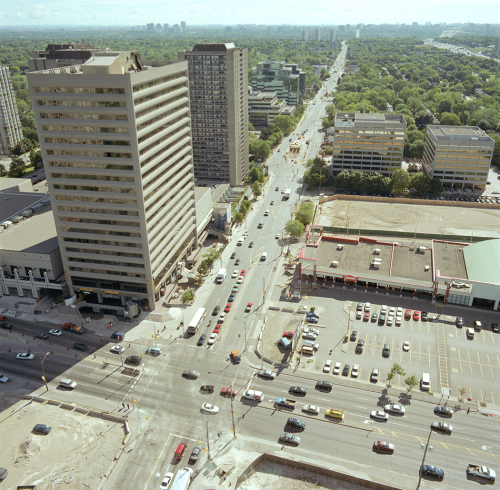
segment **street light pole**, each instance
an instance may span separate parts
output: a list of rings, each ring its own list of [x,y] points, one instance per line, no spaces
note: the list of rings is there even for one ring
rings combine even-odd
[[[429,444],[432,432],[432,427],[429,431],[429,434],[425,449],[419,473],[419,478],[417,486],[417,490],[420,486],[420,485],[422,477],[422,469],[424,464],[427,451],[429,447]]]
[[[232,384],[230,388],[231,392],[231,397],[230,395],[231,401],[231,407],[232,421],[234,437],[235,438],[237,437],[236,433],[234,417],[233,402],[232,389]]]
[[[44,372],[43,364],[43,360],[44,362],[46,356],[50,354],[50,352],[47,352],[42,361],[41,356],[39,352],[39,358],[41,366],[42,374],[42,378],[45,384],[46,390],[47,391],[49,391],[47,383]]]
[[[211,460],[210,445],[209,438],[209,434],[208,419],[206,419],[206,428],[207,440],[207,444],[208,456],[209,460]]]

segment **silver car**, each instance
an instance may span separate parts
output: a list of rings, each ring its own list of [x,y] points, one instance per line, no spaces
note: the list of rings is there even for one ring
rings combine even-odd
[[[289,443],[289,444],[298,445],[300,442],[300,438],[290,433],[284,432],[280,434],[279,440],[280,442]]]

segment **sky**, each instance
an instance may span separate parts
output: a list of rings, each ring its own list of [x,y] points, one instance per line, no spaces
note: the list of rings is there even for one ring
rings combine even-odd
[[[417,1],[385,0],[354,0],[347,2],[320,0],[310,3],[303,0],[255,0],[251,1],[233,0],[188,0],[166,1],[144,0],[140,2],[123,0],[86,0],[78,3],[61,0],[40,1],[34,0],[0,0],[0,26],[4,27],[41,25],[48,26],[75,26],[144,25],[149,22],[173,25],[184,21],[189,25],[221,24],[226,25],[244,24],[293,25],[325,25],[400,23],[410,24],[414,22],[448,23],[500,23],[500,0],[484,0],[478,3],[467,0],[421,0]]]

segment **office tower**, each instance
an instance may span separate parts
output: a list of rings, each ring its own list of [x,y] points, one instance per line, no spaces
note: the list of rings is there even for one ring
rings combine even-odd
[[[93,59],[82,65],[28,73],[27,77],[66,278],[71,294],[85,292],[85,302],[97,305],[108,302],[124,305],[130,300],[141,301],[153,310],[163,286],[171,280],[177,265],[193,244],[197,244],[187,68],[187,63],[162,61],[147,63],[151,66],[143,66],[139,53],[128,51]]]
[[[357,29],[355,34],[355,38],[359,38],[360,36],[360,29]]]
[[[246,179],[248,171],[248,49],[236,48],[233,43],[221,44],[196,44],[191,51],[180,51],[177,58],[188,62],[193,144],[194,172],[197,179],[227,182],[234,186],[239,185]]]
[[[252,76],[251,87],[255,91],[277,92],[279,100],[286,100],[288,104],[296,106],[300,103],[301,95],[301,78],[300,71],[292,65],[288,67],[282,62],[274,61],[276,62],[259,62],[258,66],[252,68],[251,72]],[[305,84],[305,78],[303,80]]]
[[[307,41],[308,39],[308,32],[306,28],[303,28],[302,31],[302,39],[303,41]]]
[[[422,161],[424,173],[431,178],[438,177],[443,185],[464,188],[473,188],[484,189],[488,179],[488,175],[495,143],[490,136],[478,127],[427,125],[426,137]]]
[[[335,120],[334,132],[333,155],[331,170],[335,175],[344,170],[352,171],[357,170],[365,172],[377,172],[389,176],[396,170],[401,168],[405,141],[406,121],[402,115],[394,114],[362,113],[353,113],[337,112]]]
[[[336,30],[334,29],[330,29],[329,34],[329,42],[334,42],[336,39]]]
[[[297,75],[299,78],[299,103],[302,103],[303,99],[305,95],[307,75],[305,71],[301,70],[298,66],[298,64],[292,63],[285,63],[284,66],[286,68],[291,68],[291,75]]]
[[[8,154],[11,148],[15,146],[23,137],[21,124],[16,103],[15,93],[12,85],[10,69],[6,66],[0,66],[0,153]]]
[[[251,91],[248,96],[249,104],[249,121],[256,127],[268,126],[274,122],[274,118],[281,115],[293,116],[296,110],[295,106],[287,105],[286,101],[278,99],[276,92],[255,92]]]
[[[43,50],[36,50],[32,51],[33,58],[28,61],[29,71],[38,71],[47,69],[64,67],[81,64],[87,61],[93,56],[98,56],[105,55],[108,51],[97,48],[88,43],[64,43],[62,44],[50,44]]]
[[[184,32],[186,31],[186,23],[185,21],[181,21],[181,31]]]
[[[314,37],[315,41],[320,41],[321,39],[321,33],[319,29],[315,29],[314,32]]]

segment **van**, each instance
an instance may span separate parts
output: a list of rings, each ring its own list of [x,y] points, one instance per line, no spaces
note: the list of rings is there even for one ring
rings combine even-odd
[[[466,334],[467,338],[472,339],[474,339],[474,333],[475,333],[473,328],[467,328],[466,330]]]
[[[0,467],[0,481],[4,480],[7,476],[8,474],[8,470],[6,468]]]
[[[263,222],[264,224],[263,220],[261,220],[258,225],[258,228],[262,228],[263,226]]]
[[[291,344],[290,340],[285,337],[283,337],[279,342],[279,343],[283,348],[287,350],[291,349]]]
[[[77,385],[77,383],[71,380],[66,378],[62,378],[60,381],[59,386],[65,387],[67,388],[74,389]]]
[[[421,390],[426,391],[430,391],[430,375],[427,373],[423,373],[422,378],[420,384]]]
[[[311,347],[307,346],[303,346],[300,352],[307,355],[313,355],[314,353],[314,349]]]
[[[182,459],[182,458],[187,447],[187,444],[185,443],[180,443],[177,448],[174,454],[174,458],[177,459]]]
[[[304,340],[303,343],[304,346],[308,347],[312,347],[315,351],[319,350],[319,343],[316,342],[311,340]]]
[[[263,401],[263,392],[259,391],[252,390],[248,390],[243,396],[243,398],[251,400],[260,402]]]
[[[245,239],[243,238],[245,237],[242,237],[238,240],[237,245],[238,246],[242,246]]]
[[[260,260],[263,261],[267,260],[267,254],[268,256],[267,252],[263,252]]]
[[[473,322],[474,330],[477,331],[481,331],[482,329],[482,323],[479,321],[475,321]]]

